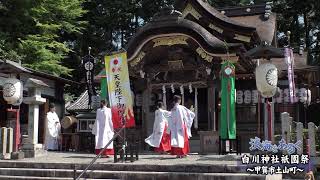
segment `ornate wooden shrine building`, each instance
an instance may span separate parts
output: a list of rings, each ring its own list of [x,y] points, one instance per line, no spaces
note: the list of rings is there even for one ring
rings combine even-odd
[[[256,90],[254,71],[258,61],[245,56],[246,52],[262,43],[277,47],[276,34],[276,15],[271,12],[271,5],[267,4],[221,9],[215,9],[203,0],[182,0],[177,2],[174,8],[166,8],[154,16],[151,22],[140,28],[130,40],[126,48],[131,82],[135,96],[135,112],[137,125],[141,130],[141,139],[145,138],[152,131],[154,119],[154,105],[157,100],[164,101],[168,109],[172,109],[172,97],[176,94],[182,95],[184,105],[195,110],[197,117],[194,123],[193,138],[198,139],[197,131],[218,131],[219,115],[220,69],[222,60],[230,60],[236,65],[236,89],[244,92],[243,98],[237,96],[238,102],[236,107],[237,117],[237,134],[242,136],[242,141],[247,142],[249,138],[256,136],[258,132],[257,128],[260,127],[262,136],[263,128],[263,104],[259,110],[255,94],[251,92]],[[314,82],[311,77],[319,77],[318,68],[307,66],[305,57],[301,54],[295,54],[296,58],[295,67],[297,71],[296,76],[296,85],[307,80],[310,85]],[[304,106],[293,105],[286,103],[284,98],[279,104],[274,106],[276,116],[275,124],[280,123],[278,116],[280,112],[287,111],[292,112],[295,121],[299,121],[300,115],[295,111]],[[270,59],[278,68],[280,75],[279,88],[288,88],[284,58]],[[319,93],[313,89],[312,94]],[[261,59],[260,63],[265,62]]]
[[[243,56],[247,50],[264,41],[270,44],[274,42],[275,26],[275,15],[271,14],[266,15],[266,9],[265,5],[252,7],[246,7],[234,9],[226,9],[218,11],[202,0],[191,0],[187,1],[182,1],[176,5],[177,10],[169,9],[156,15],[152,21],[140,29],[130,41],[127,50],[128,52],[130,75],[137,80],[133,80],[134,87],[141,87],[135,91],[142,91],[143,126],[150,132],[152,130],[153,118],[153,109],[149,107],[154,103],[150,98],[154,94],[161,96],[165,95],[169,110],[171,99],[174,93],[180,94],[183,87],[184,104],[189,107],[188,103],[193,104],[196,109],[197,119],[198,125],[200,130],[218,130],[219,108],[219,89],[220,83],[219,78],[221,62],[226,59],[233,61],[236,65],[236,69],[237,77],[244,78],[250,78],[250,74],[254,71],[255,65],[254,61]],[[161,89],[166,88],[166,93]],[[144,79],[141,78],[145,72]]]

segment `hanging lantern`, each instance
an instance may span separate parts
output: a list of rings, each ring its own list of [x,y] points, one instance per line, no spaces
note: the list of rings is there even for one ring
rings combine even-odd
[[[6,100],[8,104],[14,104],[16,103],[23,98],[23,86],[21,81],[17,79],[13,79],[12,78],[5,80],[3,87],[3,96],[4,100]]]
[[[278,77],[278,72],[276,66],[270,63],[265,63],[267,64],[263,64],[257,67],[255,72],[256,80],[256,85],[258,90],[261,94],[263,97],[268,98],[273,97],[275,94],[277,89]]]
[[[279,93],[278,97],[276,97],[276,102],[278,103],[282,103],[283,101],[283,90],[279,89],[278,93]]]
[[[289,101],[290,103],[289,89],[287,88],[283,90],[283,98],[284,102],[288,103]]]
[[[175,93],[175,90],[173,84],[171,86],[172,93]]]
[[[306,88],[302,88],[297,92],[299,92],[299,96],[297,97],[299,97],[299,101],[305,104],[309,105],[311,102],[311,92],[308,88],[308,91]]]
[[[243,91],[239,90],[236,92],[236,98],[237,104],[242,104],[243,102],[243,93],[244,95]]]
[[[311,91],[309,88],[307,91],[307,103],[305,104],[310,105],[311,103]]]
[[[245,90],[244,93],[244,103],[246,104],[250,104],[251,102],[251,91],[249,90]]]
[[[307,94],[306,90],[307,92],[306,88],[301,88],[297,90],[298,94],[299,102],[304,103],[307,101]]]
[[[258,102],[259,95],[257,90],[252,90],[251,94],[252,96],[252,102],[253,104],[257,104]]]

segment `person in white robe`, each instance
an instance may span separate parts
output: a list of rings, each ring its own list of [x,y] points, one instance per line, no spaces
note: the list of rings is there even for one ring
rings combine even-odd
[[[61,127],[60,123],[59,118],[55,111],[55,106],[52,102],[49,106],[50,110],[47,114],[46,119],[47,123],[46,128],[45,145],[45,149],[51,151],[53,151],[58,150],[59,146],[59,141],[60,137]]]
[[[95,153],[98,155],[113,137],[114,135],[114,130],[113,126],[111,109],[106,106],[106,101],[102,99],[101,104],[101,108],[98,109],[96,115],[96,120],[94,125],[93,126],[92,132],[95,136]],[[111,144],[106,148],[102,154],[102,157],[109,157],[109,155],[113,155],[114,154],[113,143],[112,141]]]
[[[155,147],[154,151],[157,152],[162,153],[167,152],[171,150],[170,135],[168,132],[168,118],[170,118],[171,114],[172,113],[163,109],[163,104],[162,102],[158,102],[157,104],[157,108],[158,108],[155,112],[155,119],[153,127],[153,133],[147,138],[145,140],[146,143],[153,147]]]
[[[171,154],[173,155],[177,155],[177,159],[178,158],[186,157],[190,150],[189,145],[189,139],[191,136],[191,129],[193,121],[195,114],[184,106],[180,105],[181,101],[181,97],[177,95],[175,95],[173,99],[175,104],[171,111],[171,118],[169,121],[169,128],[171,135]]]

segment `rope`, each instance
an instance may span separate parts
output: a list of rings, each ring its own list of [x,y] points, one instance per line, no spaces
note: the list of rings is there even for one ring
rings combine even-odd
[[[194,124],[194,128],[197,129],[198,129],[198,117],[197,119],[198,115],[198,97],[197,99],[198,94],[198,90],[199,89],[195,88],[195,113]]]

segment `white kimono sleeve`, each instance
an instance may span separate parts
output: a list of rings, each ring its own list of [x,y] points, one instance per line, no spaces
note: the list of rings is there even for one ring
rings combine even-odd
[[[97,135],[97,122],[100,117],[100,109],[98,109],[96,113],[96,119],[92,129],[92,134]]]
[[[168,126],[166,130],[166,133],[169,134],[170,134],[170,126],[169,128],[170,125],[169,124],[171,120],[171,112],[169,111],[164,110],[163,114],[164,112],[164,116],[167,120]]]
[[[56,126],[56,125],[55,121],[56,122],[53,116],[53,115],[48,114],[47,116],[47,120],[48,124],[47,123],[49,134],[50,136],[55,138],[56,137],[58,136],[58,130]]]
[[[194,118],[195,118],[195,113],[194,113],[190,110],[185,107],[184,106],[185,112],[185,124],[186,122],[188,136],[189,138],[192,137],[191,130]]]
[[[112,118],[112,112],[110,108],[108,111],[109,115],[108,116],[109,120],[108,118],[110,128],[113,133],[114,131],[114,130]]]

